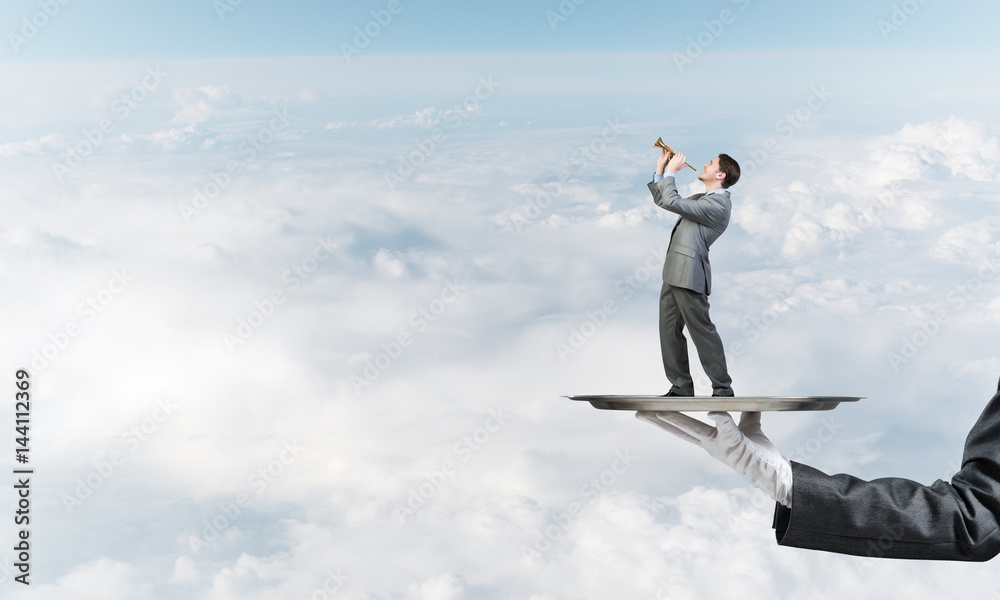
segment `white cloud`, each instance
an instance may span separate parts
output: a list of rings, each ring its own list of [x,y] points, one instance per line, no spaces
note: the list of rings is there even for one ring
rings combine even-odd
[[[37,576],[33,577],[31,587],[22,588],[20,583],[7,583],[14,590],[11,598],[28,598],[46,600],[56,600],[69,597],[78,598],[82,600],[94,599],[111,600],[143,600],[155,598],[152,586],[144,580],[142,573],[133,565],[112,560],[105,557],[75,567],[72,571],[58,578],[52,583],[41,583]]]
[[[79,597],[79,589],[113,598],[307,598],[340,568],[351,574],[335,597],[347,600],[483,597],[573,598],[658,597],[860,597],[877,594],[944,595],[957,577],[953,565],[880,562],[861,569],[849,558],[776,547],[769,510],[739,478],[700,451],[621,415],[558,398],[567,392],[664,392],[655,325],[659,269],[674,217],[652,205],[636,155],[606,151],[553,194],[547,187],[593,130],[455,131],[414,177],[390,192],[382,183],[386,160],[399,152],[399,136],[331,149],[323,127],[333,112],[317,116],[288,154],[263,158],[241,173],[189,225],[176,212],[220,157],[202,144],[216,138],[220,147],[255,133],[261,95],[192,81],[177,89],[171,114],[150,112],[148,129],[126,129],[129,154],[95,153],[65,185],[50,177],[54,137],[4,145],[3,199],[13,219],[0,232],[0,291],[12,316],[2,362],[22,365],[44,350],[56,352],[40,372],[40,418],[55,435],[43,446],[52,493],[44,513],[61,543],[46,550],[54,565],[51,578],[30,591],[42,598]],[[845,139],[830,126],[840,144],[795,145],[733,189],[734,223],[713,249],[713,315],[731,355],[737,389],[744,393],[868,395],[868,399],[836,411],[844,432],[807,459],[819,467],[873,477],[943,470],[942,447],[954,453],[997,382],[994,324],[1000,295],[989,281],[959,307],[947,295],[976,275],[981,259],[995,255],[997,224],[987,211],[997,161],[995,136],[983,125],[952,119],[873,139]],[[399,106],[337,117],[333,129],[437,126],[450,114],[432,107],[413,112]],[[814,434],[818,415],[766,415],[764,429],[789,453]],[[126,458],[73,514],[60,501],[116,450]],[[641,459],[608,490],[586,498],[581,491],[626,445]],[[950,317],[898,372],[885,359],[941,309]],[[188,544],[241,493],[251,502],[214,542],[195,556]],[[123,267],[136,279],[88,322],[78,311]],[[394,523],[393,510],[427,484],[433,490],[407,524]],[[533,565],[521,553],[549,525],[561,533]],[[994,583],[985,571],[962,571],[963,586],[986,594]],[[901,189],[868,223],[859,218],[895,182]],[[485,431],[484,420],[499,406],[510,416],[500,431]],[[175,397],[177,410],[158,422],[155,398]],[[584,499],[586,510],[562,525],[568,504]],[[145,426],[149,434],[136,446],[122,434]],[[947,148],[933,148],[941,127],[956,140]],[[231,118],[217,136],[206,133],[209,122]],[[529,203],[548,191],[552,199],[529,213]],[[317,109],[327,109],[328,91],[317,87]],[[565,361],[556,347],[580,339]],[[295,439],[307,450],[293,457],[285,445]],[[296,98],[303,80],[293,85],[276,97]],[[465,287],[450,303],[447,281]],[[230,351],[223,336],[247,335]],[[81,324],[79,335],[63,337],[69,322]],[[359,396],[351,377],[368,381]],[[317,238],[336,240],[319,253]]]
[[[306,103],[314,103],[319,102],[320,98],[317,92],[313,89],[309,87],[305,87],[302,91],[299,96],[299,100]]]
[[[790,227],[786,234],[781,250],[782,255],[786,258],[796,260],[815,253],[823,248],[824,232],[821,224],[805,220],[791,223]]]
[[[166,152],[172,152],[189,145],[196,144],[203,149],[211,149],[214,145],[214,134],[206,130],[195,123],[182,127],[178,127],[157,131],[153,133],[144,135],[136,135],[122,134],[121,139],[126,142],[134,142],[139,141],[147,143],[150,148]]]
[[[193,585],[201,583],[203,578],[199,570],[197,561],[191,556],[184,555],[177,557],[174,564],[174,568],[169,580],[169,583],[183,585]]]
[[[1000,220],[993,218],[963,223],[950,228],[939,236],[930,250],[930,255],[936,258],[965,262],[977,262],[994,253],[1000,248]]]
[[[10,142],[0,145],[0,158],[6,158],[30,155],[53,154],[63,149],[65,143],[61,137],[55,134],[47,134],[35,140],[28,140],[24,142]]]
[[[412,126],[428,128],[440,123],[441,118],[435,107],[428,107],[417,111],[412,115],[392,117],[375,121],[370,125],[380,129],[392,128],[402,126]]]
[[[414,600],[459,600],[467,596],[464,582],[460,576],[452,573],[447,573],[417,584],[411,586],[410,590],[413,595]]]
[[[325,127],[326,130],[335,130],[342,129],[348,127],[352,127],[356,125],[356,122],[329,122]]]
[[[231,112],[244,106],[244,102],[240,94],[236,93],[226,86],[219,86],[205,85],[194,89],[188,88],[173,88],[172,93],[173,104],[178,107],[174,117],[171,123],[189,125],[202,123],[218,115]]]
[[[391,129],[399,127],[414,127],[428,129],[441,126],[451,130],[462,124],[468,119],[476,118],[483,114],[483,108],[481,104],[471,103],[465,106],[458,105],[442,110],[432,106],[420,109],[411,114],[382,118],[362,123],[360,127],[382,129]],[[332,122],[325,127],[329,129],[339,129],[349,126],[353,127],[356,123]]]
[[[391,279],[395,279],[404,275],[407,271],[405,263],[394,255],[389,251],[383,248],[376,253],[372,260],[373,265],[382,276]]]
[[[962,185],[952,177],[963,177],[978,181],[995,181],[1000,168],[1000,139],[985,125],[952,117],[942,122],[905,125],[894,134],[872,139],[853,150],[868,155],[862,162],[847,156],[816,156],[816,161],[824,165],[814,173],[821,179],[780,184],[766,180],[751,181],[734,189],[733,222],[748,232],[780,244],[780,250],[785,258],[798,259],[819,255],[832,248],[840,248],[869,231],[888,230],[932,230],[952,215],[963,214]],[[947,186],[939,184],[947,177]]]
[[[982,181],[997,181],[1000,164],[1000,139],[986,124],[967,121],[954,116],[940,123],[907,124],[896,134],[887,138],[875,152],[882,152],[885,157],[896,157],[919,168],[935,164],[942,164],[954,175],[959,175]]]

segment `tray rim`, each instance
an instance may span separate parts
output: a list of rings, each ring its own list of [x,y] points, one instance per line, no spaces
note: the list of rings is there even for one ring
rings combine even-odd
[[[585,394],[583,395],[562,395],[561,397],[579,401],[593,399],[638,399],[645,400],[660,399],[665,400],[676,399],[680,400],[687,399],[712,400],[743,400],[754,399],[777,400],[823,400],[856,401],[868,397],[844,396],[731,396],[727,397],[717,396],[672,396],[628,394]]]
[[[562,397],[575,401],[588,402],[595,408],[602,410],[676,412],[732,411],[736,412],[819,411],[832,410],[844,402],[856,402],[867,397],[843,396],[748,396],[720,397],[706,396],[674,397],[643,395],[567,395]]]

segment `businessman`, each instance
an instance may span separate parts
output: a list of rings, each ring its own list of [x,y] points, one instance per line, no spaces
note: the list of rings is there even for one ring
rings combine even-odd
[[[677,412],[638,412],[636,416],[708,451],[714,457],[728,465],[776,501],[774,524],[778,545],[863,556],[908,559],[987,561],[1000,554],[1000,383],[996,392],[966,438],[961,468],[949,482],[938,480],[928,486],[903,478],[887,478],[865,481],[846,474],[828,475],[806,465],[788,461],[761,432],[759,412],[743,412],[738,427],[727,412],[708,413],[716,427]]]
[[[648,186],[657,205],[679,216],[671,235],[662,273],[663,284],[659,304],[659,333],[663,366],[671,387],[666,396],[695,396],[694,384],[690,373],[686,340],[682,328],[687,327],[703,367],[713,386],[712,396],[733,396],[732,381],[728,373],[723,343],[710,318],[708,296],[711,292],[711,269],[709,261],[709,248],[724,232],[730,222],[731,204],[728,188],[738,181],[740,174],[739,164],[727,154],[721,154],[705,165],[698,177],[707,190],[684,199],[676,189],[675,173],[686,165],[684,153],[670,154],[665,148],[658,160],[656,174]]]

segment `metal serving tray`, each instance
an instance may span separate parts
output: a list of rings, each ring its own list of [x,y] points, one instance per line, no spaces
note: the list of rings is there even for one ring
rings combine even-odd
[[[594,408],[606,410],[645,411],[691,411],[811,411],[832,410],[842,402],[855,402],[865,397],[823,396],[797,397],[756,396],[746,397],[712,397],[708,396],[682,397],[673,397],[642,395],[572,395],[563,397],[576,401],[589,402]]]

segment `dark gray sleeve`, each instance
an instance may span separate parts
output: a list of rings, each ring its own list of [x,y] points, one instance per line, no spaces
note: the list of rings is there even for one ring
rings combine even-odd
[[[864,556],[911,559],[986,561],[1000,553],[1000,406],[1000,390],[992,398],[970,432],[966,442],[961,469],[949,483],[939,480],[928,486],[897,477],[865,481],[846,474],[827,475],[811,467],[793,462],[792,509],[776,505],[774,526],[779,545]]]

